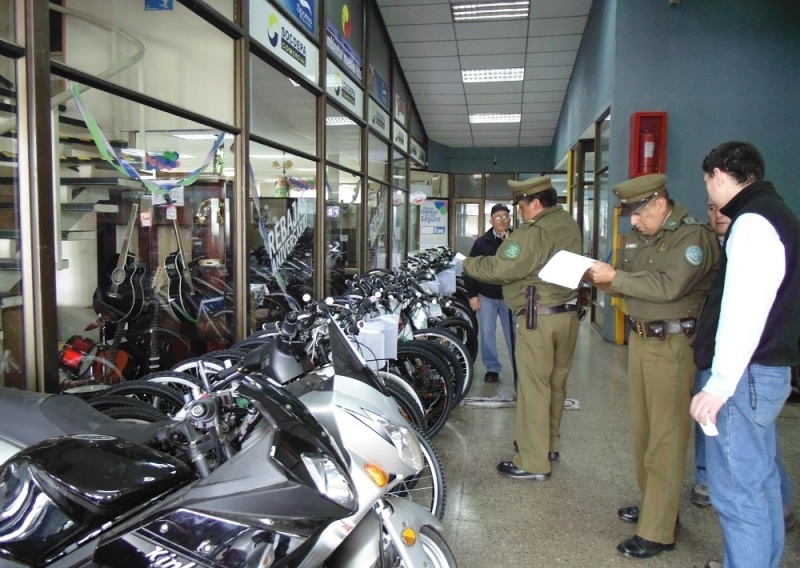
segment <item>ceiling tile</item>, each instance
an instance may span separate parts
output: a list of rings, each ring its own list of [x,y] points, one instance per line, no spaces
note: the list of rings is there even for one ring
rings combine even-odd
[[[579,15],[588,15],[592,4],[592,0],[533,0],[531,7],[530,14],[531,18],[550,18]]]
[[[395,42],[394,45],[396,51],[401,60],[401,66],[403,58],[408,57],[454,56],[458,55],[458,49],[455,41],[431,41],[427,42],[419,41],[412,41],[410,42]]]
[[[546,112],[556,112],[560,111],[562,104],[559,102],[548,102],[546,103],[527,103],[522,106],[523,112],[526,114],[532,114]]]
[[[566,35],[539,37],[532,37],[528,43],[527,52],[531,53],[555,51],[561,51],[576,50],[579,48],[582,37],[581,33],[573,35]]]
[[[515,53],[524,53],[528,42],[526,38],[512,38],[514,39],[490,40],[474,40],[467,42],[459,42],[458,51],[461,56],[502,54]]]
[[[577,55],[577,50],[569,51],[541,52],[535,54],[535,56],[529,55],[526,62],[526,68],[532,68],[550,66],[557,66],[566,65],[573,66]]]
[[[491,103],[487,103],[483,104],[479,103],[474,103],[468,98],[468,106],[469,114],[521,114],[521,106],[519,102],[506,104],[496,104],[497,100],[491,100],[490,96]]]
[[[488,69],[522,68],[525,66],[526,56],[524,52],[516,54],[488,55],[470,56],[461,56],[461,69],[467,70]]]
[[[560,112],[536,112],[532,113],[526,113],[522,118],[526,124],[530,122],[557,121],[560,115]]]
[[[415,94],[415,101],[419,104],[416,94],[423,95],[432,95],[436,94],[449,95],[457,95],[461,96],[463,101],[464,91],[463,83],[448,83],[444,84],[430,83],[415,83],[408,86]]]
[[[417,24],[414,25],[390,26],[389,30],[392,42],[415,42],[456,40],[452,24]]]
[[[527,38],[528,34],[528,23],[525,19],[505,22],[479,22],[460,23],[454,24],[456,37],[459,41],[468,40],[501,39],[512,38]]]
[[[550,79],[546,80],[524,81],[524,92],[526,93],[530,92],[553,91],[565,91],[569,83],[569,79]]]
[[[467,105],[456,105],[448,104],[446,105],[417,105],[417,110],[422,114],[467,114]]]
[[[568,79],[571,77],[573,67],[571,66],[534,67],[525,70],[525,80],[528,81],[547,80],[552,79]]]
[[[435,71],[406,71],[406,77],[408,84],[423,83],[454,83],[463,84],[461,71],[457,70],[437,70]]]
[[[466,98],[462,95],[450,95],[428,94],[419,95],[414,97],[415,102],[420,105],[427,105],[425,104],[434,105],[449,104],[466,105]]]
[[[448,5],[450,0],[377,0],[377,4],[381,7],[381,12],[383,12],[383,6],[401,6],[414,5],[437,4],[443,4]]]
[[[447,70],[461,70],[459,58],[455,56],[448,57],[407,57],[403,59],[401,66],[404,72],[414,71]]]
[[[523,100],[523,104],[527,103],[550,102],[556,102],[563,103],[565,92],[563,91],[545,91],[543,92],[524,92],[522,100]]]
[[[524,82],[520,81],[514,82],[503,82],[481,83],[469,83],[463,84],[465,93],[468,95],[479,94],[495,94],[500,95],[523,92]]]
[[[533,19],[530,23],[529,34],[532,37],[562,35],[577,34],[582,34],[584,30],[587,18],[586,16],[577,16],[579,17],[561,18]]]
[[[401,25],[419,25],[419,22],[425,22],[425,24],[445,24],[452,25],[452,16],[449,4],[444,3],[440,4],[435,4],[417,5],[411,10],[406,6],[388,6],[380,10],[391,35],[392,28]],[[391,21],[391,25],[387,24]]]

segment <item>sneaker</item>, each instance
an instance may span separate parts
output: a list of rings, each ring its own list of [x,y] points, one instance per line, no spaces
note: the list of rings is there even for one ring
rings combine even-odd
[[[692,489],[690,499],[692,503],[699,507],[707,507],[711,505],[708,489],[709,488],[705,485],[696,484]]]
[[[491,372],[491,371],[486,373],[484,378],[485,382],[490,383],[494,383],[499,381],[499,374],[496,372]]]

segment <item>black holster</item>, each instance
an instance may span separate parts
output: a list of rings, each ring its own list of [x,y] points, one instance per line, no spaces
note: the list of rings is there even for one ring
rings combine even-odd
[[[529,286],[525,288],[526,300],[526,325],[527,329],[532,330],[536,329],[537,325],[537,313],[538,295],[536,286]]]

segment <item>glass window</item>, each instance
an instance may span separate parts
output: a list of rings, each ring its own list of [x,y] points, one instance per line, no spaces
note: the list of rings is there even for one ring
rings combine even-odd
[[[301,302],[304,294],[314,295],[314,276],[313,268],[317,186],[316,179],[316,162],[250,141],[249,160],[254,176],[254,191],[251,197],[257,200],[257,208],[247,230],[247,241],[249,252],[250,303],[251,313],[251,332],[268,322],[282,320],[288,310]]]
[[[388,152],[389,148],[387,144],[374,135],[370,134],[368,145],[368,173],[369,177],[382,181],[388,181]]]
[[[367,82],[367,90],[380,105],[391,114],[393,114],[390,107],[390,93],[389,82],[391,78],[390,73],[390,44],[376,10],[371,8],[368,15],[369,23],[368,27],[369,63]]]
[[[453,174],[454,184],[454,198],[477,198],[481,197],[482,185],[482,174]]]
[[[328,104],[326,123],[326,157],[327,161],[349,168],[355,171],[361,171],[361,135],[362,129],[356,123],[332,106]]]
[[[514,179],[514,174],[487,174],[485,175],[486,181],[486,198],[508,198],[511,190],[509,188],[507,182]]]
[[[610,112],[605,118],[598,123],[598,134],[599,146],[597,154],[597,161],[596,168],[599,170],[608,167],[609,163],[610,135],[611,119],[610,120]]]
[[[168,368],[185,358],[229,346],[233,341],[232,294],[230,266],[230,204],[235,178],[224,151],[230,151],[230,139],[204,126],[92,88],[82,95],[84,111],[92,115],[100,130],[93,131],[77,126],[85,120],[71,99],[60,112],[62,121],[54,123],[54,154],[61,157],[60,167],[54,174],[60,201],[57,218],[57,234],[62,235],[56,277],[58,335],[65,344],[87,353],[78,363],[61,356],[61,375],[63,388],[79,387],[88,381],[111,382],[139,377],[145,373]],[[97,149],[101,137],[108,139],[115,156],[110,164]],[[119,168],[126,161],[129,170]]]
[[[399,267],[401,262],[407,257],[408,247],[407,230],[408,192],[400,189],[394,189],[392,196],[393,218],[393,227],[391,237],[392,247],[391,268]]]
[[[406,173],[407,159],[402,154],[395,150],[393,152],[393,161],[392,165],[393,169],[392,180],[392,184],[394,187],[407,188],[407,180]]]
[[[251,109],[251,133],[313,156],[317,155],[316,144],[317,117],[315,96],[279,71],[260,59],[251,55],[252,74]]]
[[[456,251],[468,256],[475,241],[485,230],[479,226],[480,210],[478,203],[464,202],[457,202],[454,204],[455,210],[455,239]]]
[[[0,79],[3,79],[2,87],[8,91],[5,96],[8,105],[0,105],[0,154],[6,157],[0,163],[0,241],[0,345],[2,349],[2,364],[0,368],[0,385],[25,390],[36,390],[35,384],[25,371],[22,283],[21,261],[19,253],[21,234],[19,224],[18,144],[16,136],[9,136],[8,133],[17,130],[16,101],[17,84],[14,60],[0,56]],[[4,10],[11,9],[4,5]]]
[[[1,38],[11,41],[15,41],[14,24],[15,19],[14,14],[14,0],[0,0],[0,38]]]
[[[125,0],[83,0],[69,3],[69,7],[58,7],[51,3],[51,10],[63,11],[62,46],[53,46],[53,57],[74,68],[158,99],[232,125],[234,118],[233,90],[234,78],[234,40],[198,16],[179,2],[173,2],[172,10],[145,10],[142,3]],[[220,0],[211,4],[226,14],[232,14],[232,2]],[[174,127],[177,117],[160,127],[166,129]],[[214,89],[209,91],[209,83],[213,83]]]
[[[359,244],[361,237],[360,215],[362,178],[328,165],[326,169],[324,233],[326,250],[326,263],[325,294],[342,293],[345,279],[359,273],[362,265],[359,259]]]
[[[371,269],[388,267],[388,256],[389,252],[387,228],[387,221],[389,202],[389,186],[369,181],[367,218],[368,226],[368,236],[367,266]]]

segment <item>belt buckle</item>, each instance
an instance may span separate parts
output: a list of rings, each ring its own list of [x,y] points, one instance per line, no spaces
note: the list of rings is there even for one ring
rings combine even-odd
[[[646,337],[645,331],[645,327],[644,322],[639,321],[635,321],[635,328],[637,332],[640,337]]]

